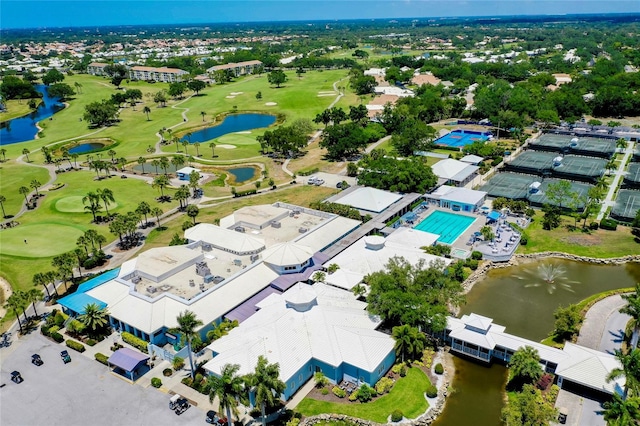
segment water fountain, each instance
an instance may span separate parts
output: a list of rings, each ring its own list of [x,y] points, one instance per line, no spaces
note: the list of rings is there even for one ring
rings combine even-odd
[[[567,271],[565,267],[559,264],[548,262],[550,263],[540,263],[535,268],[525,269],[523,275],[515,275],[514,278],[528,283],[524,285],[525,288],[538,287],[544,287],[549,294],[553,294],[558,288],[574,293],[573,284],[578,284],[581,282],[574,280],[570,280],[567,275]]]

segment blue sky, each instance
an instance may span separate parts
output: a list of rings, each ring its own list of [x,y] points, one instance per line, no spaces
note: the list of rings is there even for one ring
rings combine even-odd
[[[269,0],[134,0],[130,1],[106,0],[2,0],[0,7],[0,28],[23,28],[118,25],[242,22],[286,20],[364,19],[377,18],[382,19],[420,17],[480,16],[585,13],[640,13],[640,1],[634,0],[557,0],[553,1],[527,0],[500,0],[496,1],[474,0],[353,0],[336,1],[300,0],[273,1]]]

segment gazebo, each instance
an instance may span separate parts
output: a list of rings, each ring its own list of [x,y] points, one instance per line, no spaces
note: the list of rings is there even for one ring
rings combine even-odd
[[[499,217],[500,219],[500,214],[499,212],[494,210],[495,211],[491,211],[487,216],[487,222],[489,223],[498,221]]]
[[[131,381],[135,381],[134,376],[137,370],[151,358],[147,355],[125,347],[119,349],[110,356],[108,360],[108,366],[113,367],[113,372],[117,369],[124,371],[125,375],[129,377]]]

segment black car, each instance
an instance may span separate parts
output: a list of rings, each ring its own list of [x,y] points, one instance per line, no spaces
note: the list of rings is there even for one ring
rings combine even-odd
[[[71,362],[71,358],[67,350],[63,350],[60,354],[61,358],[65,364]]]
[[[34,354],[32,355],[32,359],[31,361],[34,365],[39,366],[43,365],[43,361],[40,356],[39,354]]]
[[[206,423],[211,424],[216,424],[217,420],[219,419],[216,412],[212,410],[209,410],[206,415]]]
[[[19,384],[23,382],[24,380],[21,375],[20,372],[16,371],[13,371],[11,374],[11,379],[14,383]]]

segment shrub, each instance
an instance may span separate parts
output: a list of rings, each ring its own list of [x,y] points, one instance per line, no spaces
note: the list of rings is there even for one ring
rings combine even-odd
[[[347,395],[346,391],[337,386],[334,386],[332,389],[333,394],[338,397],[341,398],[347,397],[345,396]]]
[[[49,335],[53,333],[59,332],[60,328],[60,327],[56,325],[52,325],[48,330]]]
[[[255,194],[257,193],[257,189],[249,189],[251,190],[239,191],[238,191],[233,194],[236,198]]]
[[[491,166],[494,167],[498,165],[503,161],[503,157],[499,156],[495,158],[494,158],[491,163]]]
[[[66,341],[66,346],[81,353],[85,351],[85,346],[81,343],[70,339]]]
[[[404,416],[402,412],[402,411],[396,409],[396,410],[393,411],[391,415],[391,421],[394,422],[398,422],[402,420]]]
[[[520,242],[521,245],[526,246],[528,243],[528,235],[525,233],[521,233]]]
[[[400,374],[401,370],[404,368],[406,368],[403,363],[397,363],[399,364],[395,364],[392,368],[391,371],[396,374]]]
[[[589,225],[589,229],[592,230],[596,230],[600,227],[599,226],[598,222],[591,222]]]
[[[58,343],[60,343],[64,341],[64,337],[59,333],[57,331],[55,332],[50,332],[49,336],[55,341]]]
[[[171,368],[165,368],[163,371],[163,375],[166,377],[170,377],[172,375],[173,371]]]
[[[477,269],[479,265],[479,261],[474,259],[468,259],[466,262],[468,267],[472,270],[477,270]]]
[[[185,386],[191,387],[192,383],[192,380],[190,376],[187,376],[181,380],[181,383],[187,385]]]
[[[407,373],[407,369],[405,365],[403,364],[401,367],[401,368],[399,373],[400,377],[405,377]]]
[[[84,324],[76,319],[71,319],[68,323],[66,327],[68,333],[77,334],[82,334],[86,327]]]
[[[536,387],[541,390],[546,390],[553,382],[553,376],[550,374],[543,374],[536,384]]]
[[[96,360],[97,361],[105,365],[108,365],[108,357],[105,355],[101,353],[96,353],[94,356]]]
[[[434,368],[434,372],[439,375],[440,375],[444,373],[444,368],[441,363],[437,363]]]
[[[59,328],[63,326],[65,321],[70,317],[62,312],[57,312],[59,313],[56,313],[54,321],[55,323]]]
[[[436,397],[438,392],[437,388],[433,385],[432,384],[428,386],[426,392],[427,397],[431,398],[435,398]]]
[[[350,394],[348,398],[349,401],[353,402],[357,400],[358,392],[356,391]]]
[[[87,339],[85,343],[89,346],[91,347],[95,346],[96,343],[97,345],[97,341],[93,339],[89,338],[90,339]]]
[[[49,336],[50,334],[50,327],[45,324],[43,324],[40,329],[42,334],[46,336]]]
[[[321,389],[320,392],[323,395],[328,395],[329,391],[326,387],[325,387]]]
[[[127,332],[122,332],[121,335],[123,341],[133,346],[144,353],[148,353],[148,349],[147,347],[148,343],[144,340],[139,338],[132,334]]]
[[[161,379],[157,378],[158,377],[153,377],[151,380],[151,384],[154,388],[158,388],[162,386],[162,382]]]
[[[357,394],[357,399],[361,402],[367,402],[371,400],[375,394],[375,390],[369,386],[365,383],[358,389]]]
[[[294,417],[288,421],[285,426],[298,426],[300,422],[300,418]]]
[[[55,324],[55,318],[57,314],[59,311],[58,309],[54,309],[50,312],[52,313],[47,317],[46,321],[46,325],[50,327],[51,326]]]
[[[375,388],[376,392],[381,395],[390,391],[394,384],[393,380],[389,378],[385,377],[383,377],[376,383]]]
[[[605,218],[601,220],[600,224],[600,228],[607,230],[616,230],[617,228],[617,222],[614,220]]]
[[[173,360],[173,367],[175,371],[177,371],[183,368],[185,364],[184,361],[184,359],[180,357],[175,357]]]
[[[314,374],[314,378],[316,385],[317,388],[321,388],[327,385],[329,382],[328,378],[321,372],[317,372]]]
[[[471,258],[474,260],[481,260],[483,256],[483,254],[479,251],[473,251],[471,254]]]

